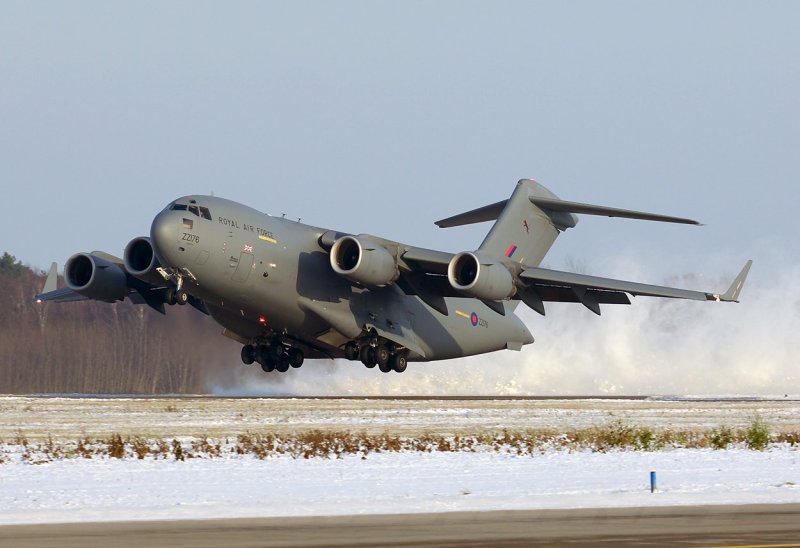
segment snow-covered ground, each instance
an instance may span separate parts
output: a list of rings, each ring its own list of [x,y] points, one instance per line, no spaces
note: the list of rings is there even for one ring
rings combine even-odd
[[[362,514],[480,510],[800,502],[800,449],[780,445],[763,452],[741,449],[677,449],[653,452],[622,451],[606,453],[550,451],[526,457],[494,452],[463,453],[372,453],[365,459],[351,455],[341,459],[274,457],[261,460],[249,455],[211,459],[193,459],[182,462],[149,459],[73,458],[35,465],[16,460],[0,465],[0,524],[83,521]],[[658,492],[649,493],[649,471],[657,471]]]
[[[653,452],[633,451],[592,452],[575,445],[572,452],[546,445],[529,456],[483,446],[474,452],[408,451],[345,455],[342,459],[318,457],[303,459],[275,453],[264,459],[230,450],[215,458],[194,458],[181,462],[171,456],[117,459],[97,454],[91,458],[23,458],[22,438],[29,438],[37,456],[50,436],[62,448],[86,437],[107,439],[111,433],[171,441],[175,436],[185,443],[207,436],[233,442],[243,433],[292,435],[313,430],[413,436],[433,433],[474,435],[503,430],[547,429],[558,432],[621,423],[658,429],[688,430],[747,427],[756,415],[763,418],[772,433],[800,431],[800,403],[796,400],[715,401],[675,400],[390,400],[193,398],[70,398],[0,397],[0,504],[0,524],[79,521],[325,515],[519,509],[800,502],[800,445],[774,444],[763,453],[738,446],[728,450],[672,448]],[[658,493],[649,493],[649,471],[657,471]]]

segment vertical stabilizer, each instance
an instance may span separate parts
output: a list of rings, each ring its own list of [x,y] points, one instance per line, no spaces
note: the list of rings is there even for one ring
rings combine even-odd
[[[546,212],[533,204],[531,198],[537,197],[558,200],[556,196],[541,184],[529,179],[521,179],[510,199],[506,202],[495,223],[478,249],[489,255],[524,264],[528,266],[538,266],[556,239],[560,231],[577,224],[577,218],[570,213],[560,213]]]

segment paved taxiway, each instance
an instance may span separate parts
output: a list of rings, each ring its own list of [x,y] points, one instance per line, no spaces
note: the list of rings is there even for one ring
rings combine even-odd
[[[639,545],[656,546],[800,546],[800,504],[762,505],[518,511],[324,517],[237,519],[192,521],[158,521],[0,526],[0,545],[7,547],[47,547],[56,545],[64,548],[84,546],[152,547],[273,546],[279,547],[358,546],[423,546],[427,547],[474,546],[586,546],[590,545],[623,546]]]

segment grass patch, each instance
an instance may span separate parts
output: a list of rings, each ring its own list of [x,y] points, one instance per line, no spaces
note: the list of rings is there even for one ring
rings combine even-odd
[[[169,459],[180,461],[197,458],[252,457],[260,459],[288,456],[298,459],[326,458],[331,460],[353,455],[365,459],[371,454],[404,452],[423,453],[462,452],[492,452],[518,456],[534,456],[550,451],[653,451],[675,448],[707,448],[721,450],[733,447],[764,450],[772,443],[786,444],[792,447],[800,445],[800,432],[787,432],[771,435],[768,426],[760,416],[755,416],[748,428],[735,430],[727,426],[698,430],[656,429],[632,425],[618,420],[606,425],[565,432],[545,429],[516,431],[508,430],[452,435],[426,434],[407,437],[387,433],[373,434],[362,432],[314,430],[287,435],[270,432],[249,432],[239,435],[234,439],[200,436],[183,443],[179,439],[131,437],[124,438],[116,433],[105,439],[90,439],[84,436],[74,441],[55,441],[50,437],[43,441],[31,442],[21,430],[10,443],[0,443],[0,464],[20,461],[33,464],[40,464],[66,458]]]

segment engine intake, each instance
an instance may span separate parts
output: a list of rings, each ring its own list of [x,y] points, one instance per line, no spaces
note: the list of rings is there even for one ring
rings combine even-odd
[[[124,256],[124,265],[126,270],[132,275],[138,279],[154,284],[164,284],[164,279],[156,270],[160,265],[155,253],[151,240],[147,237],[139,237],[130,241],[125,249]]]
[[[110,302],[123,300],[128,293],[127,275],[119,265],[92,254],[84,253],[77,253],[68,260],[65,266],[65,281],[67,286],[74,291],[92,299]]]
[[[511,273],[504,265],[481,260],[475,253],[467,252],[462,252],[453,257],[448,266],[448,280],[453,288],[472,297],[487,300],[504,300],[514,295],[516,291]]]
[[[360,236],[344,236],[335,241],[330,251],[330,263],[333,270],[338,274],[350,280],[366,286],[381,287],[391,284],[399,277],[399,271],[396,260],[385,247],[362,235]]]

